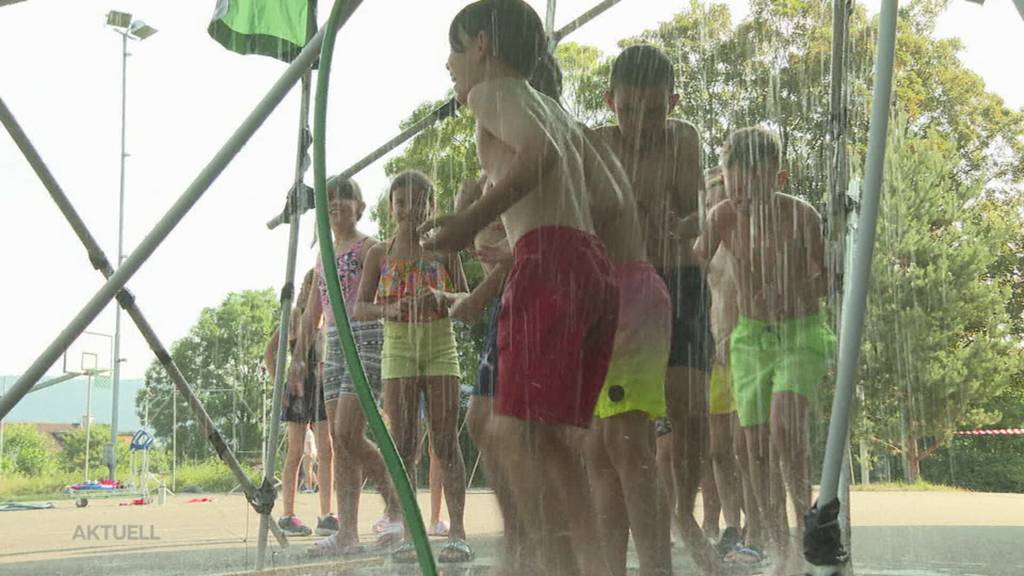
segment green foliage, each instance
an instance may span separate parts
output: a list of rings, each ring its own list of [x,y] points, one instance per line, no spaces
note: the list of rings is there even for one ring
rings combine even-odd
[[[988,272],[1010,236],[1021,231],[1019,219],[995,219],[980,182],[956,183],[953,168],[961,158],[948,140],[936,133],[924,139],[903,137],[905,123],[898,119],[892,127],[881,207],[862,362],[861,385],[865,393],[861,413],[865,432],[874,440],[909,459],[908,480],[916,479],[916,464],[950,442],[957,428],[989,425],[999,418],[984,407],[1008,386],[1024,367],[1018,339],[1012,333],[1006,306],[1011,290],[1002,278],[993,279]]]
[[[56,448],[53,441],[44,433],[31,424],[5,424],[3,432],[3,453],[0,457],[0,475],[7,476],[13,474],[25,477],[43,476],[55,472],[58,466]]]
[[[177,492],[206,492],[225,493],[230,491],[239,484],[233,475],[224,463],[214,456],[196,463],[179,466],[175,476]],[[250,466],[243,464],[242,468],[253,483],[257,485],[261,482],[260,474]]]
[[[86,431],[83,427],[66,432],[63,436],[64,447],[59,456],[60,468],[66,472],[75,472],[80,473],[84,470],[85,460]],[[106,477],[108,472],[105,459],[106,446],[109,442],[111,430],[109,425],[101,424],[95,424],[89,427],[89,455],[90,475],[91,479]],[[116,446],[119,478],[128,472],[129,456],[129,445],[119,441]]]
[[[230,443],[237,437],[236,455],[240,458],[259,459],[263,438],[264,400],[269,407],[270,385],[263,364],[265,347],[276,325],[279,305],[273,289],[231,292],[217,308],[205,308],[188,335],[171,345],[171,355],[225,439]],[[181,395],[173,392],[174,386],[161,365],[155,360],[145,374],[146,385],[139,393],[136,404],[140,418],[145,418],[145,406],[149,403],[149,425],[163,446],[172,446],[173,401],[177,401],[177,447],[179,455],[202,460],[213,453],[207,439],[200,431],[197,420]]]
[[[1024,437],[979,436],[977,437],[958,437],[948,446],[936,452],[934,456],[922,464],[922,472],[931,482],[940,482],[977,491],[1024,493]]]

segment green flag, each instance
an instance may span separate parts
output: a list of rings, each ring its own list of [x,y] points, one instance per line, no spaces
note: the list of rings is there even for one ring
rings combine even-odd
[[[316,0],[218,0],[213,19],[208,28],[209,35],[227,49],[242,54],[257,54],[272,57],[289,63],[295,59],[315,31],[315,18],[310,17],[315,12]]]

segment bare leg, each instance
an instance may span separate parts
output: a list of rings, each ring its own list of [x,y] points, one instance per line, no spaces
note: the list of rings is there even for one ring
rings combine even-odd
[[[722,502],[714,470],[714,464],[709,451],[703,460],[701,475],[701,486],[700,490],[703,510],[701,526],[706,538],[717,538],[720,530],[719,524],[722,511]]]
[[[429,467],[429,477],[430,499],[431,501],[429,529],[432,530],[441,522],[440,514],[443,496],[442,492],[443,488],[443,473],[441,464],[437,457],[433,447],[433,442],[429,441],[430,462]]]
[[[663,491],[667,510],[674,511],[676,507],[675,488],[676,483],[672,461],[673,448],[672,443],[673,435],[669,433],[657,438],[657,464],[661,489]],[[674,534],[678,531],[674,516],[670,511],[664,522],[669,525],[670,536],[674,542]]]
[[[295,516],[295,497],[297,486],[299,466],[303,457],[306,424],[297,422],[287,422],[287,449],[283,472],[282,485],[284,512],[284,516]]]
[[[331,423],[329,419],[321,422],[317,422],[314,426],[317,447],[318,461],[318,469],[317,478],[319,489],[320,516],[326,516],[332,512],[332,503],[334,460],[333,442],[331,436]]]
[[[504,529],[503,542],[504,557],[503,562],[506,566],[509,574],[523,574],[527,572],[520,567],[519,558],[521,551],[523,529],[518,516],[515,502],[508,484],[508,477],[499,461],[504,446],[501,438],[494,433],[491,419],[493,412],[493,397],[482,395],[472,397],[467,416],[467,425],[470,436],[478,448],[483,466],[488,480],[497,500],[502,513]]]
[[[450,537],[465,539],[464,515],[466,482],[465,467],[458,436],[459,396],[459,385],[458,378],[453,376],[426,377],[426,403],[431,442],[441,468],[443,487],[447,502],[450,521]]]
[[[390,431],[409,478],[411,485],[415,487],[415,467],[417,460],[419,444],[419,393],[421,389],[418,379],[412,378],[383,379],[384,408],[390,424]]]
[[[581,574],[607,576],[608,570],[599,546],[599,540],[585,475],[575,449],[570,448],[560,427],[519,420],[511,417],[496,414],[492,416],[493,434],[503,440],[502,467],[505,471],[523,529],[523,538],[520,556],[525,574],[541,576],[575,576]]]
[[[734,449],[733,432],[733,425],[734,413],[710,415],[710,454],[713,465],[715,481],[718,491],[726,527],[739,530],[741,525],[742,486],[738,468],[737,456]]]
[[[619,476],[605,446],[604,431],[608,420],[596,419],[593,428],[585,433],[582,443],[588,477],[593,495],[599,533],[611,574],[615,576],[624,576],[626,571],[630,521]]]
[[[738,468],[741,479],[743,502],[743,510],[746,520],[744,539],[745,543],[758,546],[763,549],[766,545],[767,539],[765,532],[764,521],[754,491],[754,484],[750,469],[750,456],[747,446],[746,436],[739,423],[738,417],[734,412],[731,417],[733,444]]]
[[[646,413],[630,412],[614,416],[601,422],[601,431],[605,448],[619,480],[621,493],[628,515],[628,525],[632,530],[639,558],[640,576],[669,576],[671,572],[671,549],[668,523],[663,516],[668,511],[659,488],[656,462],[654,429]]]
[[[702,465],[707,449],[707,374],[702,371],[684,367],[673,367],[669,366],[666,386],[666,396],[668,413],[673,425],[673,464],[676,481],[676,514],[683,540],[694,561],[703,573],[711,575],[720,573],[715,554],[694,517],[696,496],[700,485]]]
[[[778,456],[782,477],[795,511],[797,535],[793,547],[797,551],[802,550],[802,542],[804,525],[803,514],[809,509],[811,500],[811,491],[808,466],[807,414],[808,410],[806,398],[790,391],[773,394],[771,416],[771,434],[772,448]],[[783,514],[786,506],[782,506]]]
[[[787,539],[784,501],[780,515],[778,504],[779,496],[783,496],[773,482],[774,473],[770,456],[770,439],[769,428],[766,424],[744,428],[749,456],[749,465],[755,499],[767,536],[767,546],[773,552],[782,553]]]
[[[328,404],[328,410],[334,405],[335,415],[332,419],[334,426],[335,473],[339,518],[339,531],[336,536],[339,547],[358,544],[358,509],[364,477],[377,487],[385,502],[388,514],[393,518],[398,518],[400,507],[392,484],[379,449],[365,436],[365,417],[355,395],[343,395]]]

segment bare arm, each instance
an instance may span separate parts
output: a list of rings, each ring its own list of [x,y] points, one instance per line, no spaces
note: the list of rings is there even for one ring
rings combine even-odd
[[[305,361],[314,340],[314,333],[323,313],[322,303],[320,299],[318,287],[314,286],[309,292],[304,312],[294,328],[297,332],[296,340],[288,381],[291,386],[301,385],[306,371]]]
[[[673,235],[681,239],[694,239],[700,235],[704,217],[700,214],[700,207],[705,185],[702,165],[700,137],[695,127],[690,123],[673,121],[673,132],[674,161],[678,167],[679,176],[676,180],[676,188],[673,192],[673,209],[677,220],[671,224]]]
[[[596,228],[601,224],[620,217],[626,194],[631,185],[623,168],[608,145],[597,132],[582,126],[584,137],[583,147],[584,153],[584,174],[588,175],[587,188],[590,193],[592,218]]]
[[[505,278],[511,268],[511,262],[500,262],[469,295],[458,300],[453,306],[450,313],[451,317],[466,323],[476,322],[481,318],[488,303],[501,296]]]
[[[734,232],[737,220],[737,214],[735,205],[731,200],[726,200],[717,205],[709,211],[707,225],[702,233],[698,236],[693,248],[694,255],[706,266],[710,263],[727,235]]]
[[[385,318],[386,314],[385,306],[374,302],[380,279],[380,270],[386,255],[386,244],[380,243],[373,246],[366,254],[357,300],[353,312],[353,319],[360,321],[370,321]]]
[[[826,296],[828,279],[826,271],[825,246],[821,218],[813,208],[807,205],[803,211],[803,236],[806,244],[805,249],[807,260],[806,264],[811,287],[815,296],[820,298]]]
[[[422,235],[435,228],[435,234],[422,242],[423,246],[435,250],[454,250],[468,246],[474,235],[536,189],[543,178],[558,161],[559,154],[536,110],[530,109],[523,98],[513,97],[502,98],[501,87],[488,83],[483,83],[474,88],[469,94],[469,107],[473,112],[480,130],[505,145],[512,153],[508,171],[500,180],[493,181],[489,191],[464,211],[457,214],[442,216],[419,227]]]
[[[268,375],[271,382],[275,378],[276,372],[276,360],[279,342],[279,329],[276,327],[267,344],[265,351],[264,360]]]

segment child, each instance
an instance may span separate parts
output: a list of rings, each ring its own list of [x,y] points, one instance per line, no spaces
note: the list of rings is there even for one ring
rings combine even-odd
[[[341,517],[339,529],[334,537],[317,541],[309,553],[321,556],[351,555],[362,551],[357,532],[359,501],[364,477],[377,486],[385,502],[388,515],[393,518],[399,518],[399,505],[380,452],[365,434],[365,416],[359,404],[352,378],[342,354],[337,324],[329,301],[322,263],[318,260],[316,271],[318,290],[309,294],[307,309],[300,325],[297,346],[299,350],[313,347],[312,335],[322,316],[326,321],[326,360],[324,364],[323,386],[327,412],[333,428],[338,509]],[[352,319],[359,286],[367,254],[378,241],[359,232],[356,226],[366,207],[356,181],[335,178],[327,181],[328,205],[338,273],[347,311]],[[383,327],[379,319],[365,322],[351,321],[351,327],[368,382],[375,393],[380,394],[380,355],[383,342]],[[303,366],[293,361],[291,379],[293,384],[301,373]]]
[[[456,253],[422,249],[417,229],[429,215],[434,199],[434,187],[429,178],[421,172],[408,170],[394,177],[389,190],[390,215],[396,226],[394,238],[371,248],[367,255],[365,274],[361,281],[356,316],[363,320],[384,318],[384,344],[382,356],[382,378],[384,386],[384,407],[391,424],[391,432],[408,471],[414,471],[419,445],[419,403],[421,395],[425,397],[428,426],[435,454],[443,469],[443,484],[450,518],[449,539],[439,553],[438,562],[468,562],[474,558],[473,551],[465,541],[464,512],[466,482],[462,452],[458,441],[459,381],[460,372],[454,331],[448,312],[450,304],[467,292],[463,268]],[[396,562],[414,562],[417,556],[411,541],[407,541],[392,555]]]
[[[599,129],[622,163],[632,184],[648,257],[666,283],[673,307],[671,346],[665,387],[668,416],[672,424],[672,442],[677,516],[683,540],[698,566],[707,574],[716,571],[714,553],[693,516],[707,440],[707,381],[711,351],[711,340],[708,319],[708,294],[704,275],[692,252],[692,241],[699,234],[700,222],[698,207],[703,185],[700,140],[693,125],[667,118],[680,97],[674,92],[674,73],[672,63],[664,53],[650,45],[633,45],[622,51],[613,64],[607,102],[616,115],[618,125]]]
[[[583,172],[583,137],[577,124],[551,99],[535,91],[526,83],[545,48],[543,26],[535,11],[522,0],[480,0],[465,7],[452,21],[449,33],[451,49],[448,61],[457,99],[468,106],[476,118],[478,154],[489,185],[482,197],[465,211],[439,218],[423,227],[423,231],[437,228],[425,245],[435,248],[458,249],[468,244],[475,234],[500,216],[515,257],[504,288],[498,322],[498,379],[492,423],[502,443],[500,456],[523,528],[522,558],[537,565],[524,573],[601,575],[609,573],[595,533],[592,505],[584,471],[567,436],[571,429],[589,426],[614,344],[618,299],[614,270],[594,230]],[[571,528],[572,543],[567,548],[559,537]]]
[[[824,247],[820,216],[810,204],[779,191],[787,183],[779,146],[773,134],[762,128],[746,128],[732,133],[723,151],[723,170],[728,199],[710,209],[706,229],[695,244],[695,254],[708,263],[722,246],[735,258],[740,320],[731,334],[730,367],[738,416],[746,437],[750,459],[750,474],[756,483],[754,494],[765,520],[772,544],[782,561],[776,567],[778,574],[791,573],[789,562],[798,558],[802,543],[790,548],[787,535],[785,496],[770,485],[770,461],[778,461],[797,516],[798,542],[802,541],[803,530],[802,513],[809,508],[811,493],[807,464],[806,419],[809,399],[827,372],[835,341],[819,309],[826,287]]]
[[[331,465],[333,452],[330,448],[330,428],[323,398],[323,389],[319,382],[318,359],[316,349],[298,349],[298,327],[312,286],[313,274],[312,268],[305,276],[290,323],[289,341],[295,377],[286,388],[280,419],[287,424],[287,445],[282,477],[284,514],[279,520],[279,526],[287,535],[308,536],[314,532],[295,515],[295,496],[300,465],[303,459],[307,428],[313,427],[318,445],[322,448],[321,462]],[[330,482],[319,493],[321,515],[318,519],[317,532],[325,535],[334,533],[338,528],[337,519],[332,512]],[[274,374],[279,333],[275,332],[267,349],[268,373]],[[295,368],[296,361],[301,368]]]
[[[731,553],[733,557],[757,555],[756,551],[748,547],[737,547],[743,540],[740,531],[741,509],[745,509],[752,537],[758,532],[759,521],[753,507],[744,507],[744,473],[747,467],[742,460],[746,460],[745,443],[735,441],[734,432],[739,426],[732,394],[729,367],[729,338],[737,322],[738,310],[738,297],[735,276],[735,260],[726,248],[720,247],[707,267],[708,282],[712,293],[711,314],[711,327],[716,347],[709,387],[710,457],[705,467],[710,468],[710,481],[717,491],[726,526],[716,546],[717,553],[723,557]],[[706,173],[707,205],[713,206],[726,199],[725,189],[720,167],[714,167]],[[705,533],[709,519],[705,516]],[[714,521],[717,527],[717,516]]]
[[[664,377],[669,353],[671,305],[665,285],[647,260],[631,186],[615,155],[595,133],[583,126],[584,169],[597,236],[603,241],[616,271],[619,290],[619,313],[614,348],[603,389],[596,405],[594,427],[582,435],[582,446],[595,502],[605,554],[613,575],[625,575],[629,534],[632,530],[638,551],[641,575],[668,575],[671,571],[669,516],[658,484],[654,420],[665,415]],[[549,53],[542,55],[530,84],[556,101],[561,96],[562,76],[557,60]],[[612,198],[617,199],[612,210],[607,209]]]

